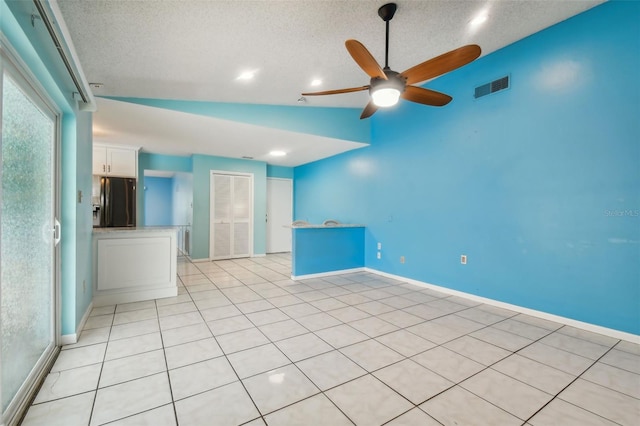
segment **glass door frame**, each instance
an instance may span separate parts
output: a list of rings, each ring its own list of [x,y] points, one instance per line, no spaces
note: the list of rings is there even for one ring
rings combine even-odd
[[[4,35],[0,32],[0,129],[2,121],[2,95],[3,83],[5,74],[9,76],[13,81],[43,113],[54,121],[55,132],[52,150],[53,159],[52,164],[54,168],[51,181],[51,189],[53,196],[52,215],[53,223],[57,223],[61,215],[61,181],[60,177],[61,163],[61,121],[62,113],[35,76],[13,48]],[[10,425],[17,424],[28,407],[40,385],[53,364],[60,350],[61,332],[60,314],[61,310],[61,244],[55,243],[51,247],[53,262],[51,297],[51,342],[38,361],[16,394],[4,413],[0,412],[0,425]],[[55,229],[51,229],[52,235],[52,241],[61,237],[62,230],[58,226],[57,235]],[[2,152],[0,148],[0,174],[1,168]],[[3,137],[0,132],[0,145]],[[2,212],[0,207],[0,218]]]

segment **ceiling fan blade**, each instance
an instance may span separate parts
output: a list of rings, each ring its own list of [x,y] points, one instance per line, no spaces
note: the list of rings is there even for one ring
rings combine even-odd
[[[301,95],[304,96],[328,95],[329,95],[355,92],[367,90],[371,87],[368,85],[366,86],[351,88],[340,89],[315,92],[302,93]]]
[[[471,62],[480,56],[481,52],[481,48],[477,45],[466,45],[421,63],[399,74],[407,79],[407,84],[412,84],[421,82],[435,77],[458,68]]]
[[[378,108],[373,102],[374,101],[370,101],[366,106],[362,112],[360,119],[364,119],[369,117],[371,116],[376,112]]]
[[[407,86],[405,90],[401,95],[402,98],[409,101],[432,106],[443,106],[447,104],[452,100],[451,96],[432,90],[414,86]]]
[[[345,46],[356,63],[372,78],[376,78],[376,77],[387,80],[387,77],[382,69],[375,59],[362,43],[356,40],[350,39],[345,42]]]

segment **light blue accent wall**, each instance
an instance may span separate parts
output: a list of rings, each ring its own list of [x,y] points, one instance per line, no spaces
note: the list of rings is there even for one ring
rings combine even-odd
[[[223,119],[261,126],[334,138],[366,143],[370,143],[371,137],[370,123],[366,120],[358,120],[362,110],[358,108],[337,108],[297,106],[268,105],[208,102],[116,97],[109,97],[112,99],[149,106]]]
[[[294,168],[292,167],[277,166],[271,165],[267,165],[267,177],[274,178],[293,179],[294,175]]]
[[[305,275],[347,270],[364,267],[364,252],[365,244],[364,237],[365,233],[363,227],[354,227],[352,228],[293,228],[292,244],[292,275],[297,277]]]
[[[453,95],[453,103],[438,109],[405,102],[372,116],[372,146],[295,168],[295,218],[318,222],[328,217],[367,225],[365,236],[365,263],[367,267],[541,311],[640,335],[640,128],[640,2],[609,2],[482,58],[461,69],[430,82],[427,87]],[[473,87],[510,74],[512,88],[475,100]],[[376,260],[376,242],[382,242],[382,260]],[[468,265],[460,265],[460,254],[468,255]]]
[[[192,259],[209,259],[209,236],[210,228],[209,224],[210,212],[210,175],[211,170],[236,172],[253,174],[254,188],[254,246],[253,250],[254,254],[264,254],[266,250],[266,184],[267,170],[266,163],[262,162],[201,155],[193,155],[193,220]]]
[[[91,127],[91,114],[79,112],[71,92],[65,88],[67,83],[60,71],[60,67],[53,63],[59,59],[48,55],[43,47],[43,43],[52,43],[46,38],[42,38],[46,31],[41,27],[34,29],[30,22],[30,13],[31,7],[29,2],[13,2],[9,5],[5,0],[0,0],[0,29],[11,45],[61,112],[61,135],[60,168],[59,172],[61,183],[60,206],[60,218],[62,229],[60,246],[61,278],[60,289],[61,305],[60,320],[62,335],[74,334],[91,300],[91,210],[91,148],[92,144]],[[77,202],[77,190],[82,190],[85,195],[81,203]],[[83,290],[82,283],[86,279],[87,291]]]
[[[173,178],[154,177],[146,176],[144,186],[145,210],[145,226],[167,226],[172,225],[173,201]]]
[[[146,226],[145,213],[146,212],[144,191],[145,181],[144,170],[151,170],[181,172],[191,173],[192,169],[192,157],[175,156],[158,154],[154,154],[142,152],[138,154],[138,177],[136,197],[137,199],[137,226]]]
[[[77,139],[76,184],[78,190],[82,192],[82,202],[76,202],[76,227],[77,231],[76,240],[76,281],[75,285],[76,293],[76,328],[92,301],[93,293],[92,237],[93,225],[93,216],[91,199],[92,189],[92,113],[79,111],[76,115]]]

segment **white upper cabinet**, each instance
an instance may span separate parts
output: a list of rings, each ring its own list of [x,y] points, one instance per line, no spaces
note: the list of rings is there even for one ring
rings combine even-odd
[[[111,176],[128,177],[137,178],[137,148],[116,147],[97,145],[93,145],[93,175]]]

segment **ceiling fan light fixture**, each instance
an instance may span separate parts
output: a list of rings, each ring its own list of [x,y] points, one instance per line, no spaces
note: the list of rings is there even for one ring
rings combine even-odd
[[[380,88],[372,92],[371,95],[374,104],[379,107],[390,107],[398,103],[400,95],[400,91],[396,88],[386,87],[388,88]]]
[[[405,89],[404,81],[397,77],[397,73],[393,71],[388,70],[384,73],[388,76],[387,80],[376,78],[372,79],[370,89],[371,98],[374,104],[379,107],[390,107],[398,103],[400,96]]]

